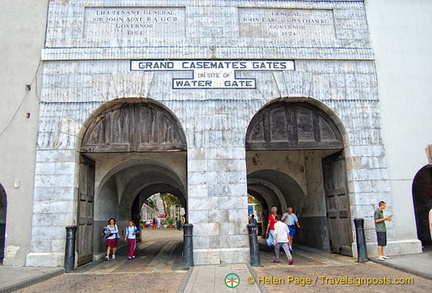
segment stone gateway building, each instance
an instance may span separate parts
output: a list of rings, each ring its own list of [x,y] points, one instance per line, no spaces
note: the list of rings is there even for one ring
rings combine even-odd
[[[406,72],[395,70],[390,79],[388,70],[396,63],[404,69],[406,60],[397,59],[406,53],[406,47],[391,55],[379,36],[398,20],[390,18],[381,25],[379,11],[385,7],[393,17],[405,9],[403,1],[208,1],[84,0],[31,1],[25,8],[30,18],[21,18],[23,25],[35,20],[27,34],[16,38],[34,38],[27,57],[6,47],[2,50],[10,55],[9,65],[30,70],[23,76],[12,68],[14,80],[0,95],[9,111],[2,107],[0,146],[3,167],[0,173],[3,231],[5,264],[35,266],[63,266],[65,244],[65,225],[77,225],[77,265],[99,258],[105,249],[100,234],[108,218],[115,217],[121,226],[138,211],[146,199],[158,192],[169,192],[178,196],[186,210],[186,220],[194,225],[193,252],[195,264],[243,263],[249,261],[249,246],[247,234],[248,194],[259,201],[266,216],[273,205],[281,211],[292,205],[303,223],[298,243],[325,250],[356,256],[354,218],[364,218],[369,256],[376,255],[376,240],[372,216],[379,200],[385,200],[395,221],[388,225],[388,254],[419,253],[426,242],[423,212],[432,208],[430,167],[423,149],[432,142],[431,103],[425,103],[404,117],[394,117],[406,107],[398,102],[408,97],[395,95],[393,87],[416,88],[413,93],[421,102],[430,99],[431,85],[415,81],[424,91],[403,82]],[[419,50],[424,59],[416,64],[431,74],[431,56]],[[415,7],[423,5],[425,13],[432,8],[428,1],[415,1]],[[10,95],[25,96],[20,105]],[[431,35],[421,49],[432,45]],[[393,33],[383,37],[392,40],[398,36]],[[401,125],[409,117],[417,120]],[[417,142],[408,141],[413,134]]]

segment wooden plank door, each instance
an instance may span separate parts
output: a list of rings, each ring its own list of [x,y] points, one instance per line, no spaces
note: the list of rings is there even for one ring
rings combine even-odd
[[[2,185],[0,183],[0,264],[3,263],[4,255],[5,242],[6,234],[5,235],[6,229],[6,214],[7,202],[6,193]]]
[[[323,173],[325,194],[326,198],[327,216],[330,245],[331,251],[335,253],[339,253],[352,256],[352,251],[351,247],[353,239],[352,236],[352,226],[350,214],[350,206],[346,178],[346,174],[345,161],[341,151],[323,159]]]
[[[78,265],[82,265],[93,260],[93,230],[94,208],[94,195],[95,173],[95,165],[93,161],[81,155],[80,164],[79,199],[78,208],[78,220],[77,241]]]

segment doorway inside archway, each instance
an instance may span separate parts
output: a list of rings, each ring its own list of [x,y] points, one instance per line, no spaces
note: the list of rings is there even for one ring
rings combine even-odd
[[[351,249],[353,238],[343,150],[342,134],[331,116],[316,106],[306,102],[293,102],[279,101],[270,104],[259,111],[252,120],[247,132],[246,148],[247,152],[248,192],[262,203],[265,208],[262,213],[263,231],[265,231],[269,211],[272,206],[277,206],[279,215],[286,212],[287,207],[293,207],[302,225],[295,238],[297,243],[341,254],[352,255]]]
[[[0,263],[3,263],[5,248],[6,228],[6,219],[7,205],[7,201],[6,192],[2,185],[0,183]]]
[[[432,234],[431,229],[432,229],[429,218],[429,213],[432,208],[432,165],[428,165],[419,170],[419,171],[414,178],[412,188],[414,207],[416,220],[417,232],[418,239],[422,242],[423,245],[432,245],[432,239],[431,241]]]
[[[115,218],[120,230],[127,226],[128,219],[133,219],[138,225],[141,221],[141,209],[149,197],[157,193],[169,193],[177,196],[183,207],[187,207],[186,178],[186,139],[182,128],[177,118],[165,107],[153,101],[141,99],[137,100],[131,99],[120,102],[111,102],[100,109],[88,123],[81,144],[80,185],[78,214],[79,224],[77,239],[78,261],[79,265],[104,256],[105,248],[105,240],[101,237],[103,228],[110,218]]]

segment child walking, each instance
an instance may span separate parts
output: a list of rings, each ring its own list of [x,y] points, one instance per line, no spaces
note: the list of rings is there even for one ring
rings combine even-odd
[[[129,249],[128,258],[130,260],[134,259],[136,256],[136,234],[137,234],[139,230],[135,225],[134,221],[133,220],[129,220],[129,225],[126,227],[125,232],[125,241],[127,241],[129,245]]]
[[[106,242],[106,246],[107,250],[106,251],[106,255],[105,260],[106,258],[107,262],[112,251],[112,259],[115,259],[115,255],[116,251],[117,243],[118,238],[120,238],[118,228],[116,224],[116,222],[114,218],[110,218],[108,222],[108,224],[104,229],[104,233],[107,238]]]

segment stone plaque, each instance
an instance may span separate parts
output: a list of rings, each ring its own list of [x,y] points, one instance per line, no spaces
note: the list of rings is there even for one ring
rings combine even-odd
[[[257,8],[239,8],[240,37],[247,38],[295,38],[324,39],[335,38],[334,19],[332,10],[302,9],[279,9]]]
[[[85,9],[85,38],[89,40],[110,39],[144,38],[149,37],[180,37],[185,36],[185,8],[169,7],[158,8],[148,7],[133,8],[131,7],[90,7]]]

